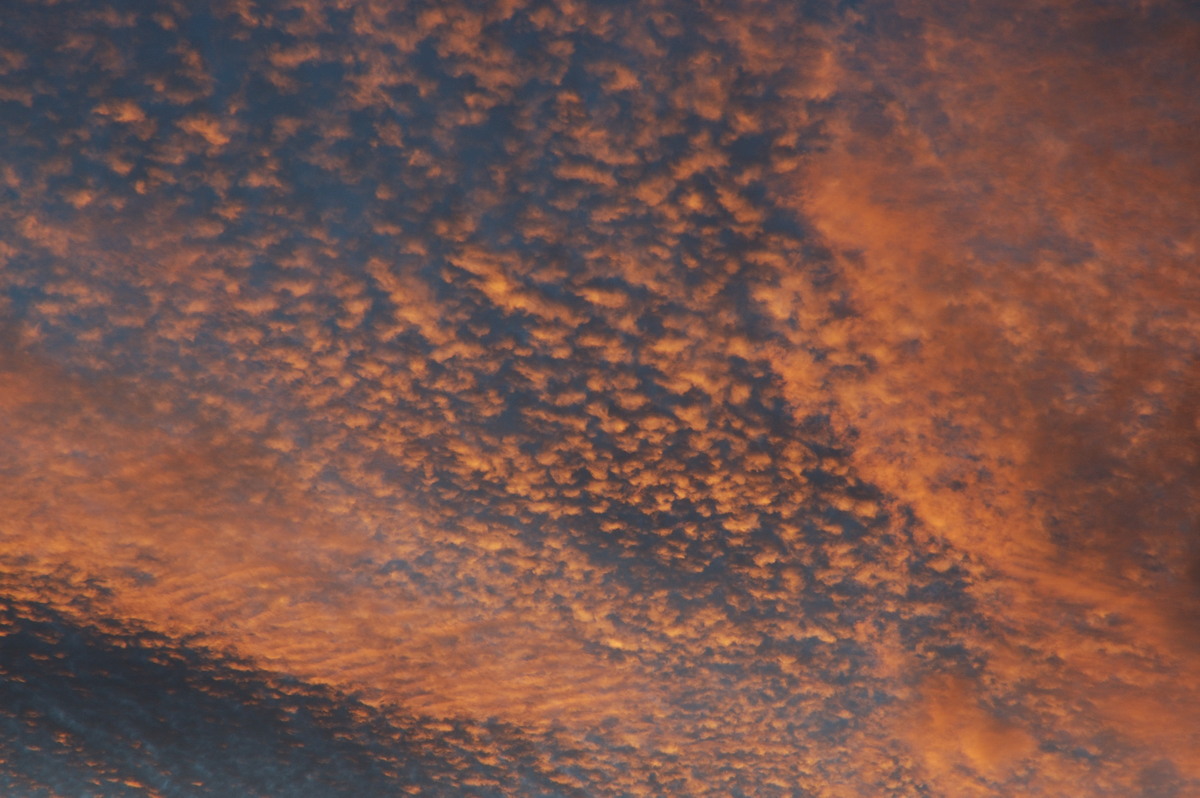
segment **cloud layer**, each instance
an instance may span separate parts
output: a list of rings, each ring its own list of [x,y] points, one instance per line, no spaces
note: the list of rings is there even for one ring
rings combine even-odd
[[[103,685],[71,733],[92,740],[106,708],[133,724],[107,747],[46,753],[50,721],[9,721],[6,749],[41,748],[38,758],[4,758],[16,789],[71,789],[101,776],[113,794],[187,794],[180,761],[212,761],[214,782],[269,795],[424,784],[454,794],[891,795],[1183,795],[1200,785],[1197,617],[1195,349],[1196,65],[1200,23],[1184,4],[1020,3],[1005,12],[941,3],[389,3],[305,2],[186,4],[17,3],[0,32],[0,101],[3,105],[0,381],[0,551],[13,652],[95,650],[97,670],[49,673],[26,694],[46,719],[83,683]],[[254,724],[248,748],[301,787],[244,782],[251,772],[189,748],[147,755],[137,746],[200,712]],[[178,705],[119,685],[149,670],[189,684]],[[314,725],[301,732],[282,713],[284,684],[300,684]],[[295,748],[345,760],[353,771],[296,770]]]

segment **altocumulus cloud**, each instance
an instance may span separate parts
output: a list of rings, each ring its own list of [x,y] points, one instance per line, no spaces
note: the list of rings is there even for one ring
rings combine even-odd
[[[1006,12],[929,2],[382,3],[383,2],[13,3],[0,30],[0,220],[0,430],[0,564],[4,567],[5,777],[16,794],[424,794],[921,795],[1187,794],[1200,784],[1195,511],[1195,154],[1197,18],[1184,4],[1020,3]]]

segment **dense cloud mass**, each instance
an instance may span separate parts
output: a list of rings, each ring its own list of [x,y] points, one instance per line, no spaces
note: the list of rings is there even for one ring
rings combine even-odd
[[[1200,15],[1186,2],[827,0],[387,2],[381,0],[11,1],[0,23],[0,668],[0,783],[7,795],[230,795],[1186,796],[1200,792],[1200,375],[1197,371]]]

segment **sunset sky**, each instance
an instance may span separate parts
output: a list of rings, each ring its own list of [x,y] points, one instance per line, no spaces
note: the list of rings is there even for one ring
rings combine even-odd
[[[333,796],[1035,796],[1200,796],[1200,6],[1189,0],[213,0],[6,0],[0,6],[0,796]]]

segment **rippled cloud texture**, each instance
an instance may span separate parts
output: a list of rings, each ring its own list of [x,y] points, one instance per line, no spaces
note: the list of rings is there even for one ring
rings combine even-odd
[[[960,3],[936,0],[641,2],[293,0],[197,3],[11,0],[0,24],[0,784],[6,795],[243,795],[1184,796],[1200,794],[1200,351],[1200,146],[1200,14],[1185,1]]]

